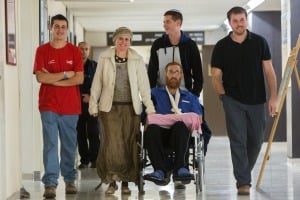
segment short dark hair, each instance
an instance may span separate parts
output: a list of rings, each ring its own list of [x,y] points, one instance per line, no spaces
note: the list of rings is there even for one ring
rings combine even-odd
[[[178,10],[176,9],[172,9],[167,11],[164,13],[164,16],[169,15],[171,15],[173,20],[175,21],[177,20],[181,20],[181,24],[182,24],[183,18],[182,13]]]
[[[87,42],[83,41],[82,41],[78,43],[78,47],[79,46],[83,44],[85,44],[89,46],[89,44]]]
[[[247,13],[246,9],[245,9],[242,7],[237,6],[232,8],[227,12],[227,17],[228,21],[230,21],[231,15],[234,14],[245,14],[245,15],[247,19]]]
[[[66,17],[61,14],[58,14],[54,16],[51,18],[51,25],[50,23],[51,27],[52,27],[54,23],[54,20],[61,20],[66,21],[67,25],[68,28],[68,21]]]

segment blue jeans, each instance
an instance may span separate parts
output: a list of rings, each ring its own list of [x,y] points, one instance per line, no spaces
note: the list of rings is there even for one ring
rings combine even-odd
[[[78,115],[61,115],[50,111],[41,112],[41,117],[43,132],[43,140],[44,144],[43,151],[43,160],[45,173],[43,176],[42,181],[45,186],[57,186],[58,184],[59,171],[61,170],[61,173],[64,178],[64,182],[69,183],[74,181],[76,177],[76,171],[74,168],[76,151],[77,139],[76,124],[77,126]],[[60,139],[60,161],[59,163],[58,148],[58,136]]]
[[[251,172],[255,164],[259,154],[264,137],[264,133],[266,120],[266,111],[265,104],[249,105],[243,104],[236,100],[228,96],[224,96],[222,100],[225,113],[227,131],[230,142],[231,154],[234,173],[237,182],[237,186],[251,185]]]

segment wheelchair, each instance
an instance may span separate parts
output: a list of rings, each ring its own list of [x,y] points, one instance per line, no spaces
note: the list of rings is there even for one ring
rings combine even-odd
[[[189,166],[191,166],[193,170],[192,170],[194,177],[194,182],[196,186],[196,191],[197,195],[200,192],[204,191],[205,183],[205,156],[207,148],[207,145],[211,135],[211,132],[206,124],[205,125],[204,129],[201,127],[202,131],[201,132],[195,132],[191,134],[190,142],[189,146],[189,156],[192,155],[192,157],[191,162],[189,158]],[[140,195],[143,195],[145,193],[144,188],[145,181],[144,178],[145,172],[145,168],[151,165],[148,161],[147,157],[147,153],[145,149],[144,148],[144,127],[145,126],[141,125],[141,132],[139,144],[140,149],[138,157],[139,157],[139,164],[140,168],[139,172],[138,189]],[[192,150],[191,154],[190,150]],[[204,133],[203,130],[205,131]]]

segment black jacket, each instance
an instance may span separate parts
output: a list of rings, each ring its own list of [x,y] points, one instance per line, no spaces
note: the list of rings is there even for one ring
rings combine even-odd
[[[82,94],[89,94],[90,96],[90,90],[94,76],[97,66],[97,62],[96,62],[92,60],[87,59],[86,63],[84,65],[84,80],[83,84],[80,85],[81,100],[83,99]],[[89,104],[82,101],[82,113],[88,113],[88,110]]]
[[[202,64],[200,55],[199,50],[195,42],[188,36],[181,31],[181,38],[178,46],[173,46],[170,42],[168,35],[165,34],[161,37],[155,40],[151,48],[151,52],[150,59],[148,67],[148,74],[151,88],[163,85],[164,81],[159,80],[164,76],[163,73],[164,69],[167,63],[175,61],[181,63],[183,69],[185,84],[185,88],[197,96],[200,96],[201,90],[202,92],[203,83]],[[180,58],[176,58],[176,49],[179,50]]]

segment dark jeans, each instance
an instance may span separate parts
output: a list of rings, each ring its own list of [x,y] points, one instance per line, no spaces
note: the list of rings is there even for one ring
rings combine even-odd
[[[99,149],[100,142],[99,135],[99,121],[97,117],[93,117],[91,116],[87,113],[82,113],[84,114],[79,115],[79,119],[77,125],[77,133],[78,149],[80,157],[81,157],[80,162],[83,164],[89,164],[89,162],[94,162],[96,161]]]
[[[183,122],[177,122],[169,129],[163,128],[157,125],[150,125],[148,126],[144,136],[144,143],[148,153],[149,158],[154,169],[155,170],[162,170],[166,173],[172,169],[177,171],[179,168],[188,166],[188,163],[186,161],[188,150],[190,136],[190,132],[187,128]],[[169,156],[171,152],[175,152],[175,160],[170,162]]]
[[[222,100],[225,113],[226,122],[227,130],[230,142],[231,154],[234,171],[234,175],[237,182],[237,186],[247,185],[251,185],[251,172],[255,164],[261,148],[263,142],[266,118],[266,111],[265,104],[249,105],[243,104],[239,102],[228,96],[224,96]]]

